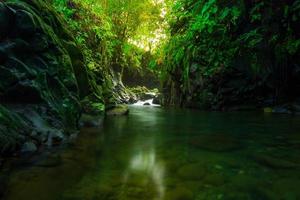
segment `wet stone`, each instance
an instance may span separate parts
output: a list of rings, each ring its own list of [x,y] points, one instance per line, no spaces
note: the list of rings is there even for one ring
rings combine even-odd
[[[188,180],[202,180],[206,173],[206,167],[201,164],[187,164],[178,169],[177,174],[181,179]]]
[[[177,188],[167,192],[166,194],[166,198],[164,199],[169,200],[192,200],[194,199],[194,195],[193,194],[189,189],[182,187],[177,187]]]
[[[292,169],[300,166],[298,166],[298,165],[293,162],[279,158],[267,155],[254,155],[253,158],[256,162],[264,166],[274,169]]]
[[[224,175],[220,173],[210,173],[206,175],[203,181],[206,184],[216,186],[220,186],[224,184],[226,180],[225,179]]]
[[[127,115],[129,114],[129,111],[128,106],[124,105],[117,105],[117,106],[113,108],[108,110],[106,113],[106,115],[110,116],[114,116]]]

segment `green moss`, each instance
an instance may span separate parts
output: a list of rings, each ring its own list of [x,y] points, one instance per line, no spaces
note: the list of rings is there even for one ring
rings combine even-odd
[[[113,108],[108,110],[107,109],[106,115],[113,116],[123,115],[127,115],[129,112],[128,106],[126,105],[118,105]]]

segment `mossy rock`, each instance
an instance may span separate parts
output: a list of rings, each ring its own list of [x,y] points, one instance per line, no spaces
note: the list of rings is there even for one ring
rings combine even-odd
[[[81,110],[78,84],[83,85],[89,85],[89,80],[81,77],[88,76],[84,69],[84,58],[80,50],[74,42],[74,39],[66,29],[67,25],[53,9],[52,5],[48,1],[36,0],[25,0],[19,1],[13,0],[9,0],[4,2],[0,2],[0,37],[1,41],[0,48],[0,102],[11,105],[5,109],[1,108],[2,115],[11,116],[12,121],[20,122],[31,121],[26,118],[25,113],[15,113],[14,108],[20,106],[25,108],[34,105],[33,111],[39,111],[42,107],[46,109],[42,117],[48,122],[49,126],[57,130],[63,130],[66,135],[77,128]],[[13,125],[2,120],[0,123],[1,134],[0,139],[2,151],[12,151],[21,147],[24,142],[29,141],[29,132],[26,136],[15,130],[31,130],[21,123],[13,129]],[[75,72],[74,67],[81,69]],[[3,37],[7,38],[2,42]],[[96,105],[98,110],[100,105]],[[71,44],[65,46],[62,44]],[[18,117],[12,117],[18,114]],[[101,108],[103,113],[104,108]]]
[[[117,106],[111,109],[106,111],[106,115],[111,116],[115,116],[128,115],[129,113],[129,109],[127,105],[117,105]]]
[[[103,122],[103,115],[94,115],[82,114],[82,115],[80,119],[80,125],[84,127],[98,127],[102,126]]]
[[[35,33],[37,28],[38,28],[37,22],[35,20],[33,15],[29,12],[25,10],[16,10],[15,17],[16,18],[15,31],[16,34],[21,37],[27,36],[31,36]]]
[[[105,110],[105,106],[103,101],[101,97],[99,97],[96,93],[92,93],[91,95],[85,97],[81,102],[82,108],[83,108],[83,112],[89,115],[94,115],[96,116],[103,115]]]
[[[6,108],[0,104],[0,151],[0,155],[6,153],[10,152],[16,149],[24,140],[24,136],[26,133],[26,131],[30,132],[31,131],[30,127],[26,123],[18,114],[11,111]]]

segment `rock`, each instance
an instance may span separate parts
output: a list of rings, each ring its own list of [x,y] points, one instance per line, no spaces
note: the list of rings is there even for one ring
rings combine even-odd
[[[220,186],[224,184],[225,182],[225,178],[223,174],[219,173],[210,173],[206,174],[206,175],[203,181],[206,184],[216,186]]]
[[[272,112],[278,114],[291,114],[292,112],[287,108],[283,106],[278,106],[274,107],[274,108]]]
[[[78,128],[78,123],[81,111],[80,99],[79,94],[83,97],[95,91],[95,96],[99,97],[100,101],[92,102],[93,107],[98,113],[101,108],[103,114],[104,108],[104,103],[101,83],[95,84],[91,87],[93,77],[89,75],[84,65],[85,59],[80,48],[77,47],[75,40],[65,28],[67,26],[46,2],[41,0],[34,1],[0,1],[0,104],[5,104],[5,108],[0,107],[0,113],[4,115],[5,120],[0,119],[0,154],[4,153],[10,153],[21,147],[26,151],[36,151],[37,145],[46,144],[50,146],[60,144],[65,139],[64,132],[70,132]],[[32,120],[28,115],[28,110],[38,113],[43,120]],[[29,136],[35,143],[24,143]],[[64,41],[70,45],[64,47]],[[82,86],[79,91],[78,87],[79,83]],[[46,108],[42,113],[41,108]],[[99,80],[104,81],[102,76]],[[18,108],[28,108],[27,110]],[[38,122],[36,125],[34,121]]]
[[[273,185],[272,189],[277,192],[277,196],[276,197],[277,199],[296,200],[300,199],[300,195],[299,188],[300,182],[299,178],[295,176],[294,177],[290,176],[292,177],[283,177],[277,180],[273,183]],[[273,199],[275,199],[274,197]]]
[[[145,93],[141,93],[140,96],[140,100],[144,101],[147,100],[155,98],[156,93],[155,95],[155,93],[147,92]]]
[[[6,79],[6,81],[4,82],[0,82],[0,90],[2,94],[7,88],[8,87],[19,80],[19,77],[15,76],[17,75],[15,74],[5,67],[0,65],[0,79],[2,80]]]
[[[256,162],[267,167],[274,169],[291,169],[299,167],[300,166],[290,161],[279,158],[273,157],[273,156],[257,154],[258,155],[254,155],[253,158]]]
[[[0,2],[0,41],[7,36],[10,31],[13,18],[13,14],[12,10],[9,9],[4,3]]]
[[[39,144],[41,144],[45,143],[48,139],[48,132],[46,131],[40,131],[38,133],[35,129],[30,135],[30,137],[34,140]]]
[[[0,104],[0,155],[3,153],[8,153],[16,149],[16,147],[24,142],[24,137],[23,135],[25,131],[31,131],[31,129],[27,124],[27,123],[23,121],[19,114],[10,110],[6,107],[5,107]]]
[[[177,174],[181,179],[188,180],[202,180],[206,173],[206,167],[201,164],[188,164],[183,166],[178,169]]]
[[[160,94],[156,96],[153,98],[152,104],[160,105],[162,101],[162,95]]]
[[[55,129],[49,129],[48,132],[48,136],[47,143],[48,147],[60,145],[65,138],[64,134],[60,131]]]
[[[89,115],[98,116],[100,116],[104,114],[105,106],[101,99],[94,94],[92,94],[90,95],[85,97],[81,102],[81,104],[83,108],[83,112]]]
[[[21,148],[21,152],[24,153],[33,153],[37,151],[37,147],[35,143],[31,142],[25,142]]]
[[[145,106],[150,106],[151,104],[147,102],[147,103],[142,104]]]
[[[166,194],[165,200],[166,199],[167,200],[194,200],[194,196],[192,192],[188,189],[183,187],[178,187],[172,190],[173,191],[168,191]]]
[[[39,33],[36,33],[32,40],[31,39],[30,44],[32,51],[36,52],[40,52],[39,53],[44,51],[49,47],[49,43],[46,37],[43,35]]]
[[[272,113],[273,111],[274,110],[270,107],[266,107],[263,109],[264,113]]]
[[[134,95],[135,96],[131,96],[128,102],[129,104],[133,104],[137,102],[138,102],[138,100],[136,96]]]
[[[15,33],[17,33],[18,36],[22,37],[26,36],[30,36],[34,34],[37,28],[37,25],[35,20],[32,14],[27,11],[23,10],[17,10],[15,15],[16,19],[16,25],[15,23],[16,28]]]
[[[189,141],[190,144],[195,147],[198,148],[211,151],[220,152],[224,152],[237,150],[242,148],[242,146],[239,141],[239,140],[230,135],[230,134],[219,133],[217,134],[203,134],[193,138]]]
[[[81,118],[80,119],[80,126],[85,127],[98,127],[102,126],[103,122],[103,116],[101,115],[95,116],[86,114],[82,114]]]
[[[111,116],[126,115],[130,114],[129,113],[129,111],[128,106],[124,105],[117,105],[116,107],[111,109],[106,112],[106,115]]]
[[[20,102],[29,103],[38,103],[42,102],[42,99],[40,95],[41,95],[38,89],[38,88],[35,87],[35,81],[29,80],[25,80],[23,81],[19,81],[17,84],[10,87],[6,90],[2,97],[5,101],[15,103],[22,103]]]

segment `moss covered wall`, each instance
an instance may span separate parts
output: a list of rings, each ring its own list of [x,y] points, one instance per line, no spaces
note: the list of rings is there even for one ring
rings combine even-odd
[[[33,146],[38,147],[44,145],[52,145],[66,139],[71,134],[77,129],[79,119],[81,112],[81,100],[88,96],[95,101],[102,102],[102,93],[93,86],[93,80],[86,70],[82,53],[75,43],[71,33],[69,32],[66,24],[47,1],[39,0],[24,0],[20,1],[8,0],[10,1],[0,2],[0,120],[0,155],[17,150],[27,151],[29,146]]]

